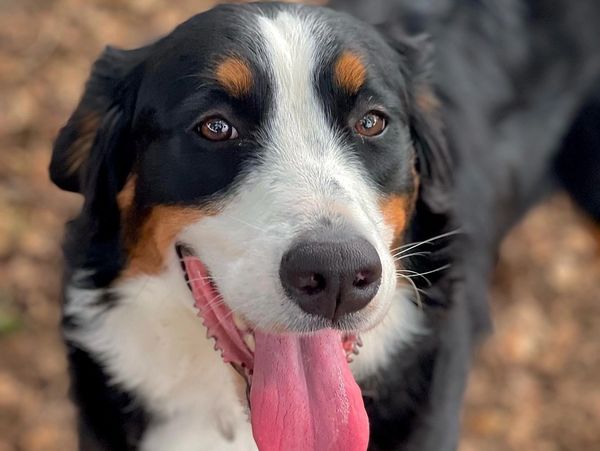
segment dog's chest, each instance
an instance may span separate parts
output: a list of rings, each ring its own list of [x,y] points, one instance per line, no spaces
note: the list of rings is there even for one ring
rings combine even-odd
[[[207,338],[205,328],[191,306],[191,297],[178,266],[171,265],[161,276],[133,279],[121,284],[117,287],[118,303],[107,310],[97,304],[101,293],[96,290],[80,290],[68,288],[65,313],[76,318],[81,326],[66,337],[87,350],[100,362],[112,381],[133,394],[150,414],[151,420],[142,438],[141,449],[145,451],[256,450],[243,400],[244,388],[239,377],[214,349],[213,340]],[[357,380],[369,376],[388,363],[395,349],[407,342],[419,331],[421,323],[419,316],[400,288],[390,311],[380,325],[363,335],[364,347],[351,366]]]
[[[66,337],[81,345],[99,360],[112,381],[132,393],[150,414],[150,423],[142,438],[141,449],[145,451],[256,450],[249,422],[240,399],[239,378],[214,350],[212,339],[208,339],[200,318],[179,300],[190,298],[187,288],[180,280],[181,274],[168,272],[159,278],[145,278],[128,282],[118,289],[119,300],[117,304],[100,315],[94,303],[99,294],[91,290],[67,290],[67,313],[74,314],[86,325]]]

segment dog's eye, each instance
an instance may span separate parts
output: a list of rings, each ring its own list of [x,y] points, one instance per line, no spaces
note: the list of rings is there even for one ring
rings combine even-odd
[[[211,141],[223,141],[238,138],[238,131],[227,121],[220,117],[211,117],[204,120],[197,125],[196,130],[198,134],[202,136],[202,137]]]
[[[370,111],[361,118],[355,125],[355,129],[359,134],[363,136],[370,137],[376,136],[380,134],[385,130],[386,126],[386,119],[381,113],[374,111]]]

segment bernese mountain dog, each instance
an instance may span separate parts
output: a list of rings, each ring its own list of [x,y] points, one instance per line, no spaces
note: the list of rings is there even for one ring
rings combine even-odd
[[[82,450],[206,451],[245,450],[277,451],[452,450],[457,446],[461,402],[473,346],[489,326],[486,290],[501,238],[533,202],[562,184],[585,210],[600,219],[600,59],[599,42],[600,4],[595,1],[371,1],[334,2],[372,24],[333,9],[279,3],[223,5],[189,19],[158,41],[132,51],[108,47],[94,64],[81,101],[56,140],[49,174],[58,187],[84,195],[80,214],[68,224],[64,248],[66,264],[62,326],[67,349]]]

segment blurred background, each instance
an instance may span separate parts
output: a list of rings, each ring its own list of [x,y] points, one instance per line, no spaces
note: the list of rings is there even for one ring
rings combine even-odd
[[[68,451],[76,449],[73,410],[67,397],[66,363],[58,330],[61,269],[60,247],[65,219],[74,215],[81,201],[76,195],[61,192],[46,179],[52,138],[76,105],[91,64],[106,43],[127,47],[136,47],[167,31],[189,16],[214,4],[209,0],[0,0],[0,451]],[[536,209],[511,234],[502,248],[492,292],[496,333],[479,349],[467,394],[461,451],[529,450],[534,451],[600,450],[600,229],[587,222],[564,196],[558,194]]]

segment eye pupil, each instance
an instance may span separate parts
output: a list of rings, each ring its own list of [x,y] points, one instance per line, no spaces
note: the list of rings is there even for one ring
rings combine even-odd
[[[198,125],[196,130],[202,137],[211,141],[223,141],[235,138],[237,137],[237,132],[233,126],[223,118],[217,117],[213,117],[205,120]]]
[[[225,122],[224,121],[219,119],[220,120],[209,121],[207,124],[207,128],[214,134],[225,134],[227,133],[229,129],[229,125]]]
[[[364,117],[361,121],[362,125],[363,128],[368,129],[369,129],[375,126],[378,120],[376,116],[372,114],[369,114]]]
[[[355,128],[360,135],[370,137],[375,136],[381,134],[384,130],[386,126],[386,121],[385,117],[381,114],[373,111],[366,114],[356,123]]]

